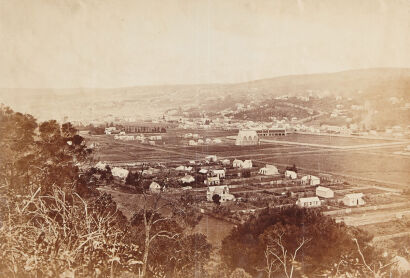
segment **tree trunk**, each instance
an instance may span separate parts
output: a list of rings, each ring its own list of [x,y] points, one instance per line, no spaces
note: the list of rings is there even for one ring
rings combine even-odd
[[[149,250],[150,241],[149,234],[149,230],[147,227],[145,235],[145,240],[144,253],[143,258],[142,273],[141,273],[144,278],[146,277],[146,272],[148,260]]]

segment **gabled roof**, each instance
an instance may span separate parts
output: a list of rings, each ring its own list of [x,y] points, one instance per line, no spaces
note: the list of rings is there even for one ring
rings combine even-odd
[[[299,201],[302,202],[310,202],[319,201],[321,200],[317,197],[306,197],[302,198],[299,198]]]
[[[217,170],[212,170],[213,173],[225,173],[225,170],[221,169],[215,169]]]
[[[329,188],[321,186],[319,186],[315,189],[317,190],[321,190],[323,191],[334,192]]]
[[[352,199],[356,199],[361,198],[365,195],[362,193],[349,193],[351,194],[346,194],[345,197]]]

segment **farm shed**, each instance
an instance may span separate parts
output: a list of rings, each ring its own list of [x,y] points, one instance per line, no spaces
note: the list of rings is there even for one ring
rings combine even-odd
[[[334,197],[334,193],[331,189],[326,187],[318,186],[316,189],[316,195],[319,197],[328,198],[332,198]]]

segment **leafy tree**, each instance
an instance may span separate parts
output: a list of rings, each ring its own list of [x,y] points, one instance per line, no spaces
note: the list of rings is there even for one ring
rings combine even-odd
[[[220,199],[221,199],[220,195],[216,194],[215,193],[212,197],[213,202],[218,205],[220,205]]]
[[[380,259],[379,253],[371,246],[371,236],[359,229],[347,226],[342,223],[337,223],[329,217],[323,215],[320,211],[295,207],[288,208],[267,208],[257,216],[252,216],[247,222],[234,228],[230,234],[223,240],[221,254],[222,260],[230,269],[241,268],[253,275],[264,272],[268,274],[274,269],[282,269],[282,273],[286,276],[285,269],[289,276],[294,261],[300,263],[302,257],[304,262],[300,266],[302,272],[308,276],[320,274],[327,272],[336,273],[336,264],[339,271],[356,268],[359,272],[363,270],[363,264],[354,263],[360,259],[353,238],[357,239],[370,264]],[[293,259],[289,254],[293,254],[302,242],[304,242]],[[283,257],[282,246],[287,253],[286,261]],[[282,262],[272,254],[281,255]],[[267,262],[276,261],[271,265]],[[268,261],[266,255],[269,252]]]

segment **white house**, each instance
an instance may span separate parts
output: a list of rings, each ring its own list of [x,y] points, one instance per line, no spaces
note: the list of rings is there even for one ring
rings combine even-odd
[[[207,177],[207,179],[203,182],[207,185],[210,186],[214,185],[218,185],[220,184],[220,180],[219,177]]]
[[[209,162],[217,162],[217,156],[215,155],[207,155],[205,159]]]
[[[226,178],[225,177],[225,170],[223,169],[219,169],[215,170],[212,170],[211,172],[211,176],[216,176],[220,179]]]
[[[226,159],[222,160],[222,165],[227,166],[231,165],[230,164],[230,160],[229,159]]]
[[[254,130],[240,130],[236,138],[235,145],[257,145],[259,144],[259,140],[257,132]]]
[[[297,173],[293,171],[287,170],[285,172],[285,176],[286,178],[295,179],[297,178]]]
[[[236,168],[242,168],[243,166],[243,161],[241,160],[235,159],[233,162],[233,167]]]
[[[123,179],[125,179],[127,176],[129,172],[128,170],[118,167],[114,167],[111,171],[113,176],[116,177]]]
[[[108,164],[102,163],[104,162],[99,161],[95,166],[96,169],[101,170],[105,170],[107,165]]]
[[[264,175],[278,175],[279,173],[278,169],[273,165],[265,164],[267,165],[259,170],[259,174]]]
[[[309,175],[303,176],[301,180],[302,184],[309,185],[319,185],[320,183],[320,178],[319,178],[315,176]]]
[[[153,193],[160,193],[161,191],[161,186],[157,183],[156,182],[152,182],[149,187],[150,192]]]
[[[343,201],[344,205],[349,206],[355,206],[364,205],[365,203],[366,202],[362,199],[364,195],[362,194],[364,193],[353,193],[351,194],[347,194],[343,199]]]
[[[302,207],[310,208],[315,207],[319,207],[321,206],[321,202],[319,198],[317,197],[308,197],[304,198],[299,198],[296,203],[297,206]]]
[[[109,135],[113,133],[112,132],[116,130],[116,128],[114,127],[108,127],[106,128],[105,129],[105,134]]]
[[[200,144],[204,144],[204,140],[200,139],[198,139],[197,143]]]
[[[242,168],[247,169],[253,168],[252,167],[252,161],[250,160],[245,160],[242,165]]]
[[[189,166],[188,167],[186,166],[180,165],[182,166],[178,166],[178,167],[174,169],[177,171],[184,171],[188,172],[192,171],[193,168]]]
[[[326,187],[318,186],[316,189],[316,195],[319,197],[328,198],[332,198],[334,197],[334,193],[331,189]]]
[[[199,144],[197,142],[193,140],[189,140],[188,145],[191,146],[195,146]]]
[[[183,177],[179,180],[183,183],[190,183],[195,181],[195,178],[194,177],[190,175],[187,175]]]
[[[208,170],[203,168],[199,170],[199,173],[202,174],[207,174],[208,172]]]
[[[212,197],[215,195],[219,195],[221,198],[220,197],[220,202],[224,202],[228,201],[235,200],[234,194],[233,196],[231,193],[230,195],[228,186],[225,185],[221,186],[209,186],[207,190],[207,200],[209,201],[213,201]]]

